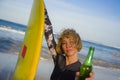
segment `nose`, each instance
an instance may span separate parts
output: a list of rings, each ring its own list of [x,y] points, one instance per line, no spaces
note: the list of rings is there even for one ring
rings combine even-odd
[[[66,46],[68,48],[72,46],[70,43],[67,43]]]

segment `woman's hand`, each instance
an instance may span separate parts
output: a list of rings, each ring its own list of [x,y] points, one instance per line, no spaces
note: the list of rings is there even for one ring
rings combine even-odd
[[[90,77],[85,79],[86,80],[94,80],[94,72],[91,72],[90,75]]]
[[[85,79],[86,80],[94,80],[94,72],[91,72],[90,75],[91,76]],[[79,72],[76,72],[76,76],[75,80],[78,80],[78,78],[80,74]]]

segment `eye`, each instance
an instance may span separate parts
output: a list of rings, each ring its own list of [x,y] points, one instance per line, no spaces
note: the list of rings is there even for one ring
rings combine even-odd
[[[75,44],[75,41],[71,40],[70,43],[71,45]]]
[[[67,43],[63,42],[62,41],[62,45],[65,45]]]

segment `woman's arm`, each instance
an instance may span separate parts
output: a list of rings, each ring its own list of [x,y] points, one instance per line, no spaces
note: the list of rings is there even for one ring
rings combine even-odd
[[[56,43],[54,39],[53,30],[52,25],[49,18],[46,8],[45,9],[45,25],[44,23],[45,31],[45,38],[47,42],[48,47],[52,55],[53,59],[54,60],[55,60],[56,52],[55,47],[56,49]]]

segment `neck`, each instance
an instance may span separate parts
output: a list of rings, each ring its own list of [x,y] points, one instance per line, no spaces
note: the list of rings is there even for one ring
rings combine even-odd
[[[76,55],[72,55],[74,56],[66,56],[66,65],[69,65],[76,62],[77,60],[78,62],[78,56]]]

